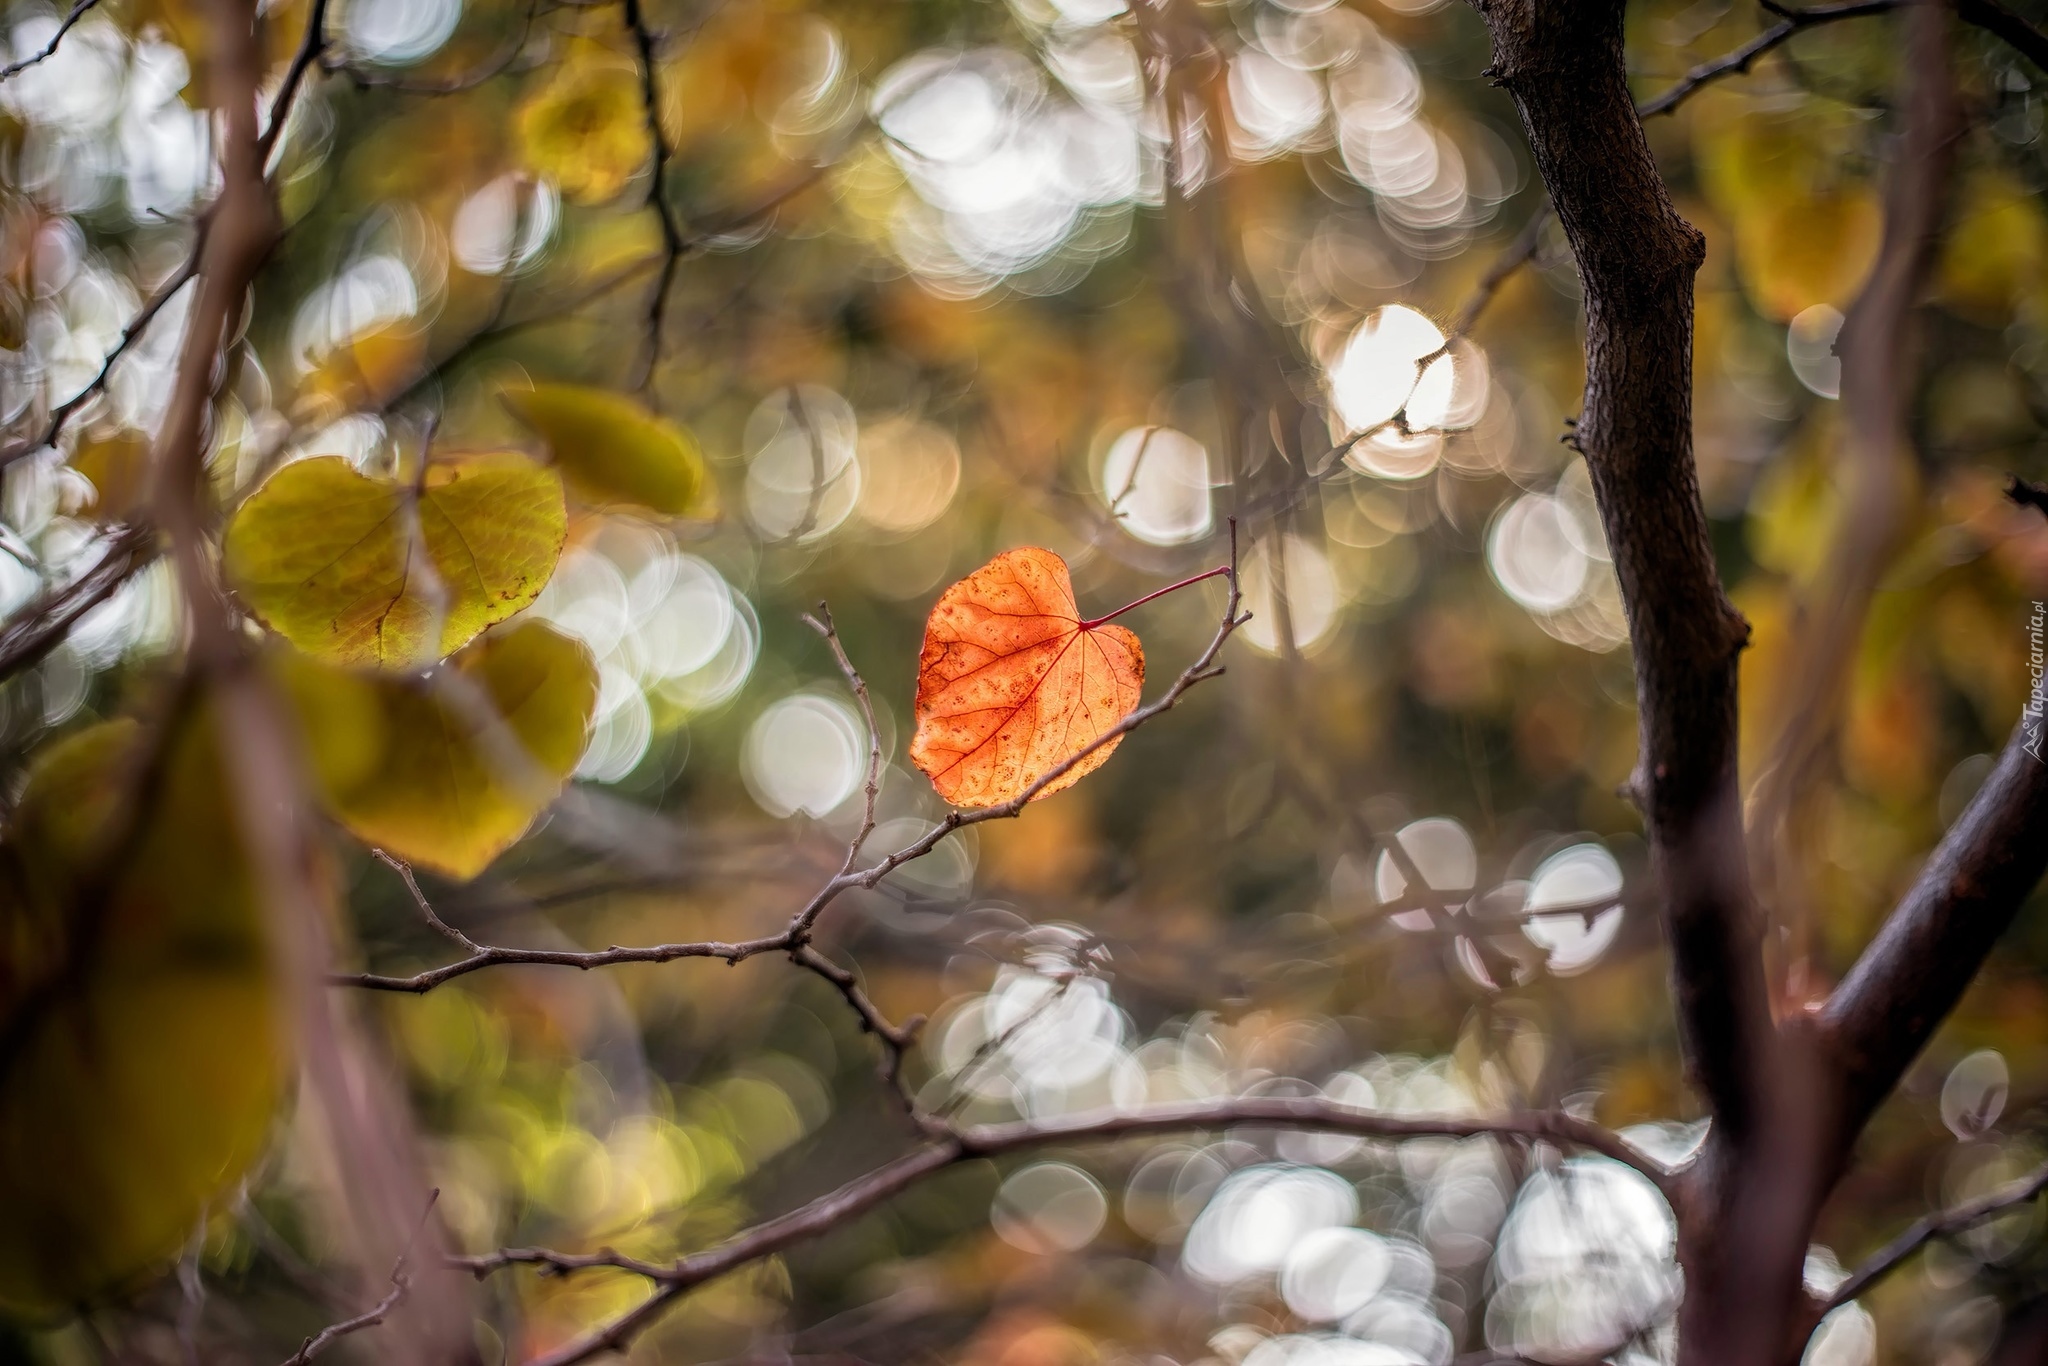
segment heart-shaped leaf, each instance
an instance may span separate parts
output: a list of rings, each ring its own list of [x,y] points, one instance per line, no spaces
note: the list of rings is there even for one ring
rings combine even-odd
[[[300,713],[326,801],[335,818],[363,841],[454,878],[472,878],[523,835],[560,792],[586,747],[598,690],[596,664],[583,644],[534,621],[488,636],[424,677],[342,671],[294,657],[284,660],[284,677]]]
[[[515,452],[494,452],[433,464],[415,498],[408,485],[363,476],[340,456],[297,461],[278,470],[240,508],[225,533],[224,556],[228,578],[264,623],[304,651],[330,663],[409,668],[452,653],[487,628],[526,607],[540,594],[559,559],[566,535],[566,511],[560,478]]]
[[[696,441],[683,428],[613,391],[579,386],[544,384],[528,389],[508,389],[502,394],[507,407],[542,438],[576,497],[594,505],[633,504],[667,516],[700,516],[708,514],[704,461]]]
[[[986,807],[1014,799],[1050,770],[1084,749],[1138,706],[1144,674],[1143,650],[1136,635],[1121,625],[1084,622],[1079,615],[1066,563],[1049,549],[1027,548],[1006,551],[946,591],[930,612],[920,659],[911,757],[946,801],[961,807]],[[1121,739],[1100,746],[1037,795],[1041,797],[1069,786],[1105,762]]]

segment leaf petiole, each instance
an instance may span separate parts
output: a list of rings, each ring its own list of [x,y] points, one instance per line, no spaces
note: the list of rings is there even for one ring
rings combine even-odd
[[[1080,622],[1079,627],[1082,631],[1092,630],[1138,607],[1164,596],[1204,580],[1232,573],[1232,567],[1227,565],[1211,569],[1147,594],[1101,617]]]

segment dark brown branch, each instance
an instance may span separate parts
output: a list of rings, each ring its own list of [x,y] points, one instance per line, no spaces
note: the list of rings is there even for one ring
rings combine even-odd
[[[1958,0],[1957,13],[1959,18],[1994,35],[2024,55],[2038,67],[2048,71],[2048,35],[1996,0]]]
[[[1626,85],[1619,0],[1561,6],[1491,0],[1483,8],[1494,38],[1495,75],[1517,101],[1537,163],[1579,265],[1585,291],[1587,384],[1577,436],[1587,458],[1628,613],[1638,675],[1640,753],[1631,788],[1645,817],[1665,908],[1687,1070],[1713,1109],[1719,1133],[1737,1136],[1752,1123],[1759,1105],[1753,1083],[1773,1035],[1759,963],[1759,930],[1744,869],[1736,777],[1736,666],[1748,629],[1721,589],[1694,472],[1691,429],[1692,280],[1703,255],[1702,237],[1677,214],[1656,167]]]
[[[2048,866],[2048,764],[2043,764],[2043,719],[2037,694],[1975,798],[1936,847],[1916,881],[1828,1001],[1819,1020],[1841,1074],[1842,1102],[1839,1142],[1845,1147],[1890,1091],[1955,1004]]]
[[[61,20],[57,29],[48,42],[41,50],[0,70],[0,82],[8,79],[22,71],[34,66],[54,55],[63,39],[85,14],[95,7],[99,0],[78,0]]]
[[[2048,486],[2012,475],[2004,494],[2008,500],[2021,507],[2032,507],[2048,518]]]
[[[267,166],[282,136],[298,93],[308,71],[321,56],[329,42],[326,30],[327,0],[313,0],[299,47],[295,52],[271,107],[268,124],[258,139],[257,147],[260,164]]]
[[[667,301],[677,269],[688,244],[666,195],[666,174],[671,152],[661,121],[655,34],[649,27],[640,0],[623,0],[623,19],[636,47],[646,129],[650,145],[650,179],[645,204],[657,215],[663,246],[661,267],[648,303],[646,351],[640,375],[640,388],[652,384],[662,348]]]
[[[1638,105],[1638,114],[1644,118],[1671,112],[1704,85],[1729,74],[1746,74],[1757,59],[1784,43],[1797,33],[1826,22],[1887,12],[1897,7],[1899,0],[1847,0],[1841,3],[1792,10],[1766,1],[1765,8],[1781,17],[1780,21],[1728,54],[1698,65],[1665,92]]]
[[[875,1036],[883,1047],[883,1057],[878,1070],[880,1078],[896,1097],[905,1111],[914,1117],[918,1114],[915,1100],[905,1083],[904,1064],[924,1022],[923,1016],[914,1016],[900,1026],[891,1023],[862,987],[856,973],[832,962],[808,942],[790,951],[791,961],[823,978],[837,990],[861,1022],[863,1030]]]
[[[1672,1174],[1607,1131],[1559,1112],[1539,1112],[1494,1118],[1393,1116],[1356,1110],[1319,1099],[1262,1097],[1223,1100],[1053,1121],[960,1128],[797,1209],[765,1221],[708,1250],[662,1265],[604,1250],[585,1255],[538,1249],[504,1249],[481,1256],[452,1259],[453,1264],[480,1277],[510,1266],[533,1265],[553,1275],[607,1268],[642,1276],[657,1287],[648,1298],[596,1332],[536,1360],[531,1366],[570,1366],[625,1347],[691,1289],[839,1227],[931,1175],[958,1162],[1002,1156],[1039,1147],[1250,1125],[1336,1133],[1383,1139],[1492,1137],[1597,1152],[1629,1166],[1668,1189]]]
[[[105,388],[115,365],[129,350],[173,296],[196,276],[204,244],[210,215],[200,217],[191,254],[157,289],[125,327],[93,377],[67,400],[57,406],[35,437],[22,439],[0,454],[0,470],[20,459],[53,445],[69,420],[81,407]]]
[[[2035,1200],[2048,1188],[2048,1163],[2026,1175],[1970,1201],[1920,1219],[1898,1235],[1858,1268],[1827,1300],[1823,1312],[1855,1300],[1905,1262],[1928,1241],[1957,1234],[2003,1212]]]
[[[158,552],[154,529],[139,521],[114,530],[99,560],[79,578],[30,602],[0,628],[0,681],[9,678],[39,662],[65,638],[75,621],[111,597],[135,572],[156,559]]]

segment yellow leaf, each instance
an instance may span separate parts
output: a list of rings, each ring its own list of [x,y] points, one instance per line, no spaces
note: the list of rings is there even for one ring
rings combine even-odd
[[[1754,306],[1763,313],[1784,321],[1810,306],[1823,303],[1846,308],[1874,263],[1880,240],[1883,216],[1871,184],[1851,172],[1868,131],[1853,119],[1817,100],[1773,109],[1732,99],[1701,101],[1694,128],[1696,162],[1707,199],[1733,230],[1737,272]]]
[[[224,555],[227,575],[259,618],[302,650],[333,663],[407,668],[448,654],[533,602],[550,578],[566,537],[566,513],[560,479],[517,453],[499,451],[431,465],[417,499],[415,529],[411,489],[396,482],[365,477],[340,456],[299,461],[279,469],[238,511],[225,534]]]
[[[555,183],[572,200],[598,204],[615,197],[635,175],[647,167],[652,157],[637,74],[633,66],[601,52],[579,51],[559,64],[550,79],[521,103],[516,116],[517,132],[527,166]]]
[[[298,412],[311,419],[331,421],[357,409],[381,407],[403,392],[421,373],[427,340],[425,330],[412,318],[379,323],[360,332],[328,350],[301,383],[297,404]]]
[[[1968,181],[1943,246],[1938,277],[1942,299],[1973,320],[1988,326],[2003,325],[2018,302],[2037,297],[2048,261],[2048,222],[2035,198],[2007,176],[1980,172]]]
[[[1874,195],[1860,188],[1844,187],[1747,207],[1734,221],[1738,273],[1755,307],[1764,315],[1786,322],[1808,307],[1824,303],[1845,309],[1854,299],[1876,259],[1882,233],[1882,212]]]
[[[90,509],[95,521],[110,522],[126,520],[140,508],[149,491],[150,467],[150,442],[142,433],[126,430],[109,435],[88,437],[81,441],[69,464],[92,484],[96,495]]]
[[[522,836],[560,792],[586,745],[598,688],[595,662],[582,643],[530,621],[489,637],[460,653],[448,667],[414,678],[326,669],[298,656],[284,659],[285,679],[309,737],[337,729],[340,717],[375,717],[373,722],[311,749],[325,799],[336,819],[365,842],[452,877],[471,878]]]
[[[153,764],[140,726],[127,720],[96,725],[50,747],[33,768],[7,839],[14,884],[7,894],[0,987],[0,1308],[49,1315],[124,1286],[173,1258],[264,1146],[285,1071],[267,930],[223,777],[215,725],[202,709],[184,715]],[[115,814],[139,793],[144,802],[124,840],[114,828]]]
[[[667,516],[705,516],[707,487],[703,459],[696,442],[684,429],[620,394],[608,390],[545,383],[530,389],[508,389],[502,394],[507,406],[545,441],[572,491],[582,500],[597,505],[632,503]]]

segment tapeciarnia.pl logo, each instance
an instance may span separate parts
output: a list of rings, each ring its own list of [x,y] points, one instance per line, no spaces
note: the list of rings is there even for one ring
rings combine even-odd
[[[2023,713],[2023,720],[2026,730],[2025,750],[2039,762],[2043,760],[2044,726],[2044,676],[2048,676],[2048,663],[2044,663],[2044,615],[2048,615],[2042,601],[2034,601],[2028,629],[2030,646],[2028,665],[2031,683],[2029,698]]]

